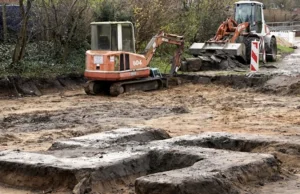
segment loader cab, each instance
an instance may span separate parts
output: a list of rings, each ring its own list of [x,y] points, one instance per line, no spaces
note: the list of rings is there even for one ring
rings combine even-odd
[[[240,1],[235,3],[235,22],[236,20],[238,24],[246,22],[248,22],[250,23],[250,27],[249,31],[251,32],[260,34],[263,31],[264,19],[263,11],[264,7],[262,3],[254,1]]]
[[[94,22],[92,23],[91,24],[91,50],[115,51],[121,51],[134,52],[135,54],[135,47],[134,28],[132,23],[130,22]]]

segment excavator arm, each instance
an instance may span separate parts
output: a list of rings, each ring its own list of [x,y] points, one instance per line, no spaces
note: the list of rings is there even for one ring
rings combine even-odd
[[[145,50],[145,54],[144,54],[146,59],[147,65],[147,67],[150,63],[156,50],[161,44],[165,43],[177,45],[177,48],[173,56],[171,69],[170,74],[172,75],[176,74],[177,70],[180,68],[181,62],[181,56],[184,50],[184,38],[185,37],[172,34],[167,34],[163,32],[160,32],[152,38],[150,42],[148,44]]]

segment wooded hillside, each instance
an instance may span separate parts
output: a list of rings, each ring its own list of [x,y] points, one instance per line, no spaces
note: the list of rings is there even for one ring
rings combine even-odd
[[[82,72],[84,67],[85,57],[85,51],[90,48],[90,23],[93,21],[130,21],[134,23],[135,27],[137,48],[139,52],[143,51],[146,44],[158,31],[162,30],[167,32],[185,36],[186,45],[195,41],[205,41],[213,36],[221,22],[233,13],[233,4],[235,0],[149,0],[36,0],[18,0],[18,6],[7,5],[7,1],[2,1],[0,29],[0,74],[21,73],[27,72],[40,74],[47,69],[45,75],[57,72],[61,73],[77,71],[75,72]],[[298,5],[299,1],[286,0],[282,1],[278,0],[263,0],[269,7],[275,3],[285,9],[290,9],[294,6]],[[165,53],[163,47],[161,53]]]

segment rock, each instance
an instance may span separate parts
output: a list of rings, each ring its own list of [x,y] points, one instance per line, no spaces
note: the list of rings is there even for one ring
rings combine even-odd
[[[183,114],[191,112],[190,111],[187,107],[183,106],[177,106],[179,107],[175,107],[171,109],[171,111],[178,114]]]
[[[91,186],[91,184],[90,177],[85,177],[87,178],[84,178],[75,186],[73,190],[73,194],[86,194],[91,192],[92,191]]]

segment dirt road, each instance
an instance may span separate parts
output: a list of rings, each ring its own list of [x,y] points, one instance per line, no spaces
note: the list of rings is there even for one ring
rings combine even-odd
[[[133,94],[128,94],[115,98],[100,96],[86,96],[82,90],[67,92],[62,96],[58,94],[27,98],[2,100],[0,102],[1,109],[0,126],[0,150],[17,149],[31,151],[45,150],[58,138],[64,138],[77,136],[90,133],[130,126],[148,126],[164,129],[174,136],[198,133],[206,131],[224,131],[238,133],[247,133],[295,135],[299,135],[300,115],[300,98],[296,96],[280,96],[256,93],[210,85],[206,86],[189,84],[184,86],[176,87],[168,90],[145,93],[141,92]]]

